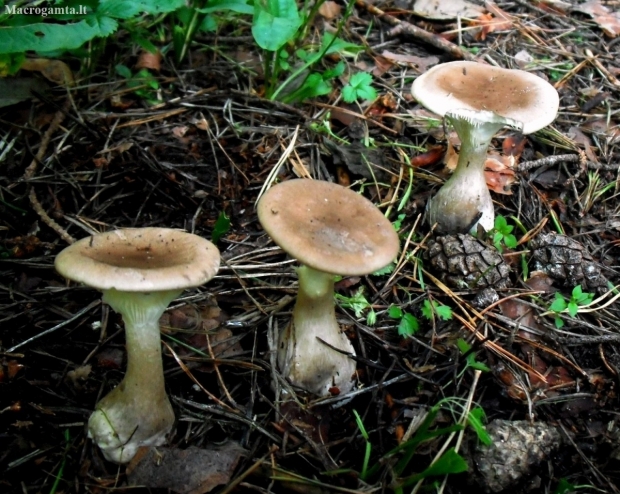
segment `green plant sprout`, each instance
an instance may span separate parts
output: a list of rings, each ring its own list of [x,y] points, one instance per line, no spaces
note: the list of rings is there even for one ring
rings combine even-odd
[[[399,320],[398,333],[401,337],[405,338],[414,335],[419,329],[419,320],[413,315],[404,311],[398,306],[393,305],[388,308],[388,314],[390,318]]]
[[[440,304],[434,300],[425,299],[423,303],[421,310],[422,314],[426,319],[431,320],[436,316],[440,319],[446,321],[452,319],[452,309],[448,306]]]
[[[365,441],[365,453],[361,471],[360,474],[360,479],[365,481],[368,471],[368,466],[372,449],[372,444],[370,441],[369,436],[366,430],[362,420],[358,412],[354,408],[353,412],[356,422],[357,426]]]
[[[558,329],[564,326],[564,321],[559,317],[559,313],[566,312],[572,317],[575,317],[578,312],[579,308],[589,305],[594,300],[594,294],[592,293],[583,292],[581,285],[576,285],[572,291],[571,297],[568,301],[560,292],[556,292],[555,299],[550,306],[549,310],[555,313],[554,319],[555,321],[555,325]]]
[[[616,183],[613,181],[604,186],[601,182],[601,179],[598,170],[592,172],[588,172],[588,183],[585,190],[579,198],[581,205],[582,213],[587,213],[593,206],[599,198],[611,189],[615,187]]]
[[[231,223],[229,218],[223,210],[219,215],[217,219],[213,228],[211,241],[216,244],[230,229]]]
[[[412,438],[405,441],[387,453],[371,467],[367,469],[363,479],[367,479],[377,475],[382,465],[391,464],[390,473],[392,480],[390,484],[396,494],[402,494],[405,488],[431,477],[435,477],[464,472],[468,470],[467,462],[453,448],[449,448],[433,463],[419,473],[406,473],[411,467],[411,461],[420,446],[428,441],[463,430],[465,425],[455,424],[442,428],[432,428],[441,409],[447,406],[451,411],[456,407],[461,407],[465,412],[465,405],[455,398],[447,398],[442,400],[427,411],[425,416]],[[484,427],[483,422],[485,415],[481,407],[476,407],[467,413],[464,423],[472,428],[481,442],[487,445],[491,444],[491,439]]]
[[[517,242],[516,237],[512,233],[514,226],[508,224],[506,218],[500,215],[495,218],[493,231],[491,231],[493,243],[497,250],[501,253],[504,246],[510,249],[513,249],[517,247]]]
[[[398,333],[403,338],[414,335],[419,329],[419,321],[415,316],[403,310],[400,306],[393,305],[388,308],[388,317],[399,320]],[[442,320],[448,320],[452,318],[452,311],[450,307],[440,304],[433,300],[433,301],[426,299],[423,303],[421,310],[422,316],[431,321],[436,316]]]
[[[472,350],[472,346],[460,337],[457,341],[457,346],[462,355],[465,356],[465,366],[461,372],[460,372],[458,377],[462,376],[468,368],[479,370],[483,372],[489,372],[490,368],[483,363],[476,360],[476,354]]]
[[[158,96],[157,92],[160,88],[159,81],[150,73],[148,69],[141,69],[136,74],[132,74],[131,70],[125,66],[120,64],[115,67],[117,74],[125,78],[126,82],[128,88],[132,89],[135,94],[146,101],[147,101],[151,106],[162,102]]]
[[[309,126],[311,130],[319,134],[327,135],[334,140],[340,143],[345,145],[350,144],[349,141],[338,136],[332,131],[330,122],[331,116],[331,112],[327,111],[324,116],[322,120],[318,122],[310,122]]]
[[[351,103],[360,99],[372,101],[377,98],[377,91],[372,86],[372,77],[369,73],[363,72],[359,72],[351,76],[348,84],[342,88],[342,95],[344,102]]]
[[[366,298],[364,294],[364,287],[360,287],[351,297],[348,297],[338,293],[335,294],[335,298],[339,303],[341,307],[353,310],[356,317],[358,318],[362,317],[365,310],[369,310],[366,319],[367,323],[370,327],[376,324],[377,316],[369,301]]]
[[[565,478],[561,478],[558,482],[558,484],[552,494],[569,494],[578,490],[587,489],[592,491],[604,493],[608,491],[600,489],[590,484],[579,485],[575,485],[571,483]]]

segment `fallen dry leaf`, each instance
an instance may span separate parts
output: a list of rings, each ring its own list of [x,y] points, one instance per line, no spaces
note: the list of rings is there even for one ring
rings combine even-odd
[[[613,11],[607,7],[601,4],[600,0],[590,0],[590,1],[574,6],[573,11],[581,12],[591,16],[598,25],[600,26],[604,33],[610,37],[615,37],[620,35],[620,10]]]
[[[393,53],[385,49],[381,54],[381,56],[394,62],[401,63],[410,64],[416,67],[420,73],[426,72],[430,66],[435,65],[440,62],[439,61],[438,57],[433,56],[421,57],[413,55]]]
[[[416,0],[413,6],[413,12],[417,15],[430,19],[439,20],[447,20],[456,19],[457,17],[474,19],[479,17],[484,11],[483,7],[476,5],[465,0],[451,0],[447,2],[444,0]]]
[[[443,158],[445,150],[442,146],[436,146],[438,147],[430,148],[427,152],[416,155],[411,160],[411,165],[414,167],[423,167],[432,165],[437,163]]]
[[[245,451],[236,443],[229,442],[221,446],[203,449],[192,446],[184,450],[163,447],[151,448],[141,448],[137,454],[128,466],[126,471],[129,485],[151,488],[170,489],[179,494],[203,494],[210,491],[217,486],[228,483],[239,460]]]
[[[470,23],[474,26],[479,26],[474,32],[474,37],[478,40],[485,40],[487,34],[497,31],[509,30],[513,28],[513,18],[509,14],[505,12],[492,2],[487,2],[486,6],[490,13],[480,15],[479,17]]]
[[[513,166],[514,158],[509,156],[502,156],[494,154],[489,154],[485,163],[485,177],[488,188],[497,193],[505,195],[511,195],[510,187],[516,180],[515,171],[514,173]]]
[[[160,52],[152,53],[148,51],[142,51],[139,56],[135,68],[138,69],[148,69],[156,71],[160,71],[161,65],[162,56]]]
[[[67,64],[61,61],[41,58],[25,59],[20,69],[31,71],[36,71],[41,73],[46,78],[52,82],[69,87],[71,87],[75,85],[73,74],[71,70]]]
[[[585,131],[591,132],[603,136],[607,139],[610,139],[610,144],[620,142],[620,125],[613,120],[608,122],[606,118],[602,118],[589,121],[582,124],[581,128]]]
[[[340,15],[342,9],[340,5],[335,2],[331,0],[326,0],[319,8],[319,14],[326,19],[330,20]]]
[[[380,55],[374,55],[373,58],[375,65],[371,72],[374,77],[380,77],[391,69],[394,64],[393,61],[387,58]]]
[[[504,155],[513,157],[516,163],[520,157],[524,149],[527,142],[527,138],[523,135],[519,133],[510,135],[505,138],[502,144],[502,151]],[[511,165],[514,167],[515,162]]]
[[[584,151],[587,157],[591,162],[598,163],[598,159],[594,153],[592,149],[591,142],[589,138],[577,127],[571,127],[566,135],[577,144],[584,149]]]

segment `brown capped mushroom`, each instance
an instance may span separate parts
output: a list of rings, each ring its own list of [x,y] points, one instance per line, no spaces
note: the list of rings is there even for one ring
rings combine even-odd
[[[212,243],[196,235],[166,228],[143,228],[139,229],[121,229],[84,238],[63,250],[55,259],[56,270],[65,277],[102,291],[104,301],[123,316],[126,334],[127,370],[122,382],[98,403],[88,422],[88,434],[100,448],[107,459],[119,463],[125,463],[131,460],[140,446],[161,446],[174,423],[174,414],[165,390],[159,328],[159,319],[170,302],[180,295],[185,288],[198,286],[210,280],[219,270],[219,251]]]
[[[552,122],[556,117],[559,105],[558,92],[546,81],[525,71],[500,68],[476,62],[459,61],[437,65],[418,77],[413,83],[412,92],[417,101],[428,109],[446,118],[454,127],[461,141],[461,150],[455,172],[428,204],[428,219],[430,224],[437,224],[438,231],[445,233],[464,233],[479,224],[487,231],[494,227],[494,208],[484,175],[484,165],[487,149],[494,134],[503,127],[512,127],[526,134],[539,130]]]
[[[280,247],[303,264],[297,271],[299,278],[299,288],[291,322],[280,335],[277,360],[281,372],[294,385],[318,395],[327,395],[336,391],[344,394],[354,386],[355,361],[347,355],[354,355],[353,346],[336,322],[334,296],[334,275],[366,275],[384,267],[396,258],[399,247],[399,239],[392,225],[374,205],[362,196],[340,185],[316,180],[294,179],[273,186],[258,202],[258,219],[265,230]]]

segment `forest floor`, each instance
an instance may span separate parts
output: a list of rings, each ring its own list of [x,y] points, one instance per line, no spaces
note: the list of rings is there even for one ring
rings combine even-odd
[[[124,30],[107,40],[90,66],[71,55],[62,59],[74,73],[75,85],[58,87],[35,74],[43,88],[33,99],[0,109],[0,493],[217,492],[447,492],[620,492],[620,332],[620,311],[616,302],[620,245],[620,114],[620,23],[618,2],[502,1],[480,8],[480,14],[436,20],[414,15],[406,1],[374,6],[358,1],[338,36],[363,48],[354,56],[327,55],[318,65],[322,72],[343,61],[347,67],[328,94],[296,103],[268,100],[264,66],[247,23],[222,22],[216,35],[197,34],[183,62],[175,64],[171,51],[162,57],[146,55]],[[87,420],[99,399],[116,386],[125,374],[123,321],[102,301],[99,291],[64,280],[54,269],[54,257],[73,240],[117,228],[149,226],[182,229],[215,241],[223,258],[218,275],[205,286],[185,291],[161,319],[165,381],[177,421],[165,446],[122,467],[106,461],[86,433]],[[423,218],[426,205],[455,164],[455,139],[411,95],[411,82],[433,65],[465,58],[506,68],[521,68],[548,80],[560,94],[560,111],[553,124],[525,138],[510,130],[500,131],[493,142],[495,166],[488,172],[497,214],[513,226],[518,246],[502,250],[511,270],[509,287],[498,289],[499,302],[484,302],[479,289],[446,285],[424,256],[434,234]],[[337,317],[356,349],[357,383],[352,393],[320,399],[292,389],[284,400],[275,364],[274,339],[290,317],[296,293],[295,263],[266,235],[257,220],[255,201],[271,184],[296,177],[337,182],[365,195],[394,223],[401,239],[401,253],[389,272],[337,281]],[[566,235],[580,245],[578,264],[588,263],[605,283],[596,287],[589,279],[563,279],[533,262],[531,242],[548,231]],[[378,97],[372,101],[345,104],[340,88],[358,70],[372,74]],[[308,30],[308,48],[336,29],[345,7],[328,1]],[[147,66],[149,78],[119,76],[119,63],[134,73]],[[493,462],[506,467],[493,470],[484,456],[495,447]],[[549,310],[555,299],[567,302],[565,312]],[[573,292],[578,284],[589,297]]]

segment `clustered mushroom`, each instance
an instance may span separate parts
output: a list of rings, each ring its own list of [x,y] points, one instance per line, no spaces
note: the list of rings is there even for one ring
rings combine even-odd
[[[299,283],[298,292],[292,319],[279,336],[277,362],[281,373],[295,386],[320,396],[349,392],[355,384],[355,349],[336,321],[334,295],[334,275],[366,275],[384,267],[395,259],[399,248],[399,239],[393,226],[369,200],[342,186],[324,181],[301,179],[292,179],[273,186],[261,198],[257,207],[259,221],[264,229],[279,246],[303,265],[297,269]]]
[[[142,228],[138,229],[121,229],[84,238],[63,250],[56,258],[55,265],[58,272],[65,277],[102,291],[104,301],[123,317],[126,332],[127,370],[122,382],[98,403],[88,422],[88,434],[101,449],[106,459],[119,463],[125,463],[131,460],[140,446],[161,446],[173,426],[175,417],[165,389],[161,351],[159,320],[169,303],[180,295],[184,289],[201,285],[210,280],[218,272],[220,259],[218,249],[210,242],[196,235],[166,228]]]
[[[476,62],[456,61],[437,65],[418,77],[413,83],[412,94],[421,105],[443,117],[453,126],[461,141],[461,146],[458,163],[454,173],[427,205],[427,219],[431,225],[437,224],[437,231],[444,233],[464,233],[470,230],[475,231],[478,224],[488,231],[494,227],[494,208],[484,175],[484,166],[487,150],[494,134],[503,127],[511,127],[527,134],[537,131],[549,124],[555,119],[559,105],[559,96],[554,87],[540,77],[522,70],[504,69]]]

